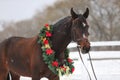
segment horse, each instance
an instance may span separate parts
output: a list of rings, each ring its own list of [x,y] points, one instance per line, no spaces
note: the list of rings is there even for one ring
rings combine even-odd
[[[43,77],[45,77],[49,79],[50,80],[59,80],[59,76],[55,74],[49,69],[47,64],[45,63],[43,59],[42,54],[41,44],[38,43],[39,36],[37,35],[31,38],[17,37],[11,37],[7,39],[0,43],[0,80],[10,80],[10,78],[8,74],[12,74],[11,75],[12,80],[19,80],[20,76],[32,77],[32,80],[39,80]],[[81,51],[84,53],[88,53],[90,50],[90,44],[88,39],[89,33],[88,31],[89,27],[89,26],[86,19],[87,19],[89,14],[89,10],[87,7],[86,10],[83,14],[76,14],[72,7],[70,11],[70,13],[71,15],[64,18],[53,24],[53,33],[51,39],[50,39],[52,43],[52,49],[56,52],[55,57],[56,58],[58,59],[62,66],[63,62],[64,64],[64,59],[65,57],[63,52],[64,52],[67,47],[68,44],[72,41],[76,42],[81,47]]]

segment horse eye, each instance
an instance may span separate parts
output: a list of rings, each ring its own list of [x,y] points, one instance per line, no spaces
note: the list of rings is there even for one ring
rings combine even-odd
[[[87,25],[85,23],[81,23],[83,24],[83,28],[84,27]]]

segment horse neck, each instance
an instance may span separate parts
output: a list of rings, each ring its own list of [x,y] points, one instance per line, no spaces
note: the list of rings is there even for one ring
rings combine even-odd
[[[53,50],[57,53],[58,56],[62,56],[64,55],[60,53],[63,53],[67,46],[71,41],[71,33],[70,35],[71,31],[71,27],[72,23],[70,18],[69,18],[65,21],[64,21],[61,23],[57,22],[59,23],[52,26],[54,27],[53,30],[53,34],[52,41],[53,47],[52,45]]]

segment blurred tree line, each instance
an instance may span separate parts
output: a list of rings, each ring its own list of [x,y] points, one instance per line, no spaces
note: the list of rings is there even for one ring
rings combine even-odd
[[[52,6],[50,6],[46,8],[43,12],[39,11],[37,11],[35,15],[34,15],[32,19],[20,21],[18,22],[12,22],[6,23],[5,21],[2,25],[3,31],[0,31],[0,41],[1,41],[7,38],[12,36],[16,36],[31,37],[37,35],[42,26],[46,23],[53,24],[57,21],[66,16],[69,16],[70,14],[70,10],[72,6],[76,12],[82,14],[85,10],[88,7],[90,10],[90,15],[88,19],[87,20],[90,27],[89,31],[90,33],[90,40],[93,41],[99,41],[116,40],[120,40],[120,1],[118,0],[59,0]]]

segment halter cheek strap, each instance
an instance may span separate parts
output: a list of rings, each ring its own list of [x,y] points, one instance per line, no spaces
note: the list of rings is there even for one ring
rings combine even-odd
[[[76,39],[76,38],[75,34],[76,35],[75,31],[71,31],[71,37],[73,41],[78,42],[76,41],[81,41],[82,39],[83,38]]]
[[[71,31],[71,37],[74,42],[75,40],[75,31]]]

